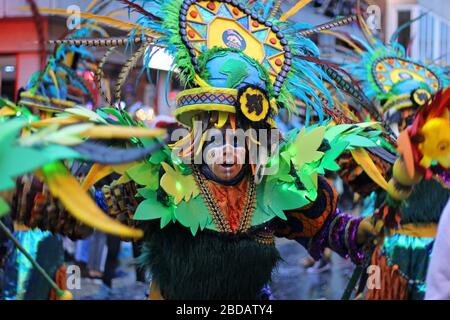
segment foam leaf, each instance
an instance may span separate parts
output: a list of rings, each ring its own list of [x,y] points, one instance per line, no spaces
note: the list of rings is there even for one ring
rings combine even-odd
[[[294,149],[289,147],[289,151],[294,154],[292,157],[293,162],[296,169],[299,170],[304,164],[316,161],[322,157],[324,153],[320,151],[317,151],[321,144],[322,143],[326,128],[324,126],[320,126],[313,129],[308,132],[306,132],[304,128],[297,136],[293,146],[296,148]]]
[[[196,197],[199,193],[199,190],[192,175],[184,175],[176,169],[167,164],[168,163],[163,162],[162,165],[165,171],[165,173],[162,177],[160,182],[161,186],[164,190],[168,194],[174,197],[174,202],[177,206],[182,200],[189,201],[192,197]]]

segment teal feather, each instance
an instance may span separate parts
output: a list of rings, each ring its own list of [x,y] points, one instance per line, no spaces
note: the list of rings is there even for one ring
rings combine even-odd
[[[424,17],[429,13],[427,12],[426,12],[416,17],[418,18],[413,19],[402,25],[393,33],[390,39],[389,43],[395,43],[396,40],[401,31],[402,31],[417,21],[418,21]]]

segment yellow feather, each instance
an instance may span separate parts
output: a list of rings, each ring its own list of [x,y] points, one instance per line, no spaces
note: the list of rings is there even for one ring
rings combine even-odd
[[[111,167],[112,166],[95,163],[91,168],[84,180],[81,186],[83,190],[87,191],[90,187],[91,187],[97,182],[103,178],[109,175],[113,172],[113,168]]]
[[[113,165],[112,166],[113,171],[121,175],[124,175],[127,170],[132,167],[138,164],[140,162],[136,161],[133,161],[133,162],[121,164]]]
[[[328,30],[323,30],[325,31],[321,31],[321,33],[326,34],[332,35],[341,40],[353,48],[357,53],[361,53],[363,52],[354,42],[338,33]]]
[[[16,114],[16,111],[7,106],[6,106],[2,108],[0,108],[0,117],[7,116],[12,116]]]
[[[30,123],[31,127],[35,128],[39,128],[46,127],[52,124],[68,125],[80,122],[85,118],[83,118],[75,116],[65,116],[61,117],[53,117],[46,119]]]
[[[388,188],[388,183],[378,170],[374,163],[368,154],[367,151],[362,148],[357,148],[357,149],[350,151],[357,164],[361,166],[362,168],[372,180],[385,190],[389,189]]]
[[[114,10],[108,13],[107,16],[111,17],[124,16],[125,18],[126,14],[123,9],[116,9],[118,10]]]
[[[366,23],[364,17],[359,14],[357,15],[358,21],[359,21],[362,28],[361,28],[365,35],[365,36],[369,43],[373,45],[375,43],[374,38],[375,38],[372,33],[370,29]]]
[[[48,72],[55,86],[57,91],[59,92],[59,87],[55,72],[52,69],[48,69]]]
[[[98,2],[98,0],[92,0],[86,9],[87,12],[91,11]]]
[[[81,222],[91,227],[103,232],[127,238],[141,238],[143,234],[142,230],[131,228],[109,217],[97,206],[93,200],[81,187],[78,182],[70,173],[62,163],[58,162],[44,167],[43,170],[46,184],[53,195],[58,198],[71,215]]]
[[[86,137],[100,139],[111,139],[115,138],[122,139],[127,139],[135,137],[143,138],[144,137],[157,137],[162,136],[167,132],[162,129],[157,129],[143,128],[123,126],[119,126],[97,125],[99,126],[90,127],[85,131],[81,133],[81,136]]]
[[[289,18],[294,15],[301,9],[312,1],[313,0],[300,0],[289,10],[284,14],[283,14],[279,20],[282,22],[287,20]]]
[[[75,103],[71,101],[63,100],[55,98],[51,98],[44,96],[34,94],[30,92],[22,92],[20,96],[22,100],[23,99],[26,98],[34,100],[41,101],[47,104],[52,103],[50,104],[55,104],[60,105],[66,107],[74,107]]]

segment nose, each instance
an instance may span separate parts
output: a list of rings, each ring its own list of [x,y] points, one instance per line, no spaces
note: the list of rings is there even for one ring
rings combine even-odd
[[[230,155],[234,153],[234,149],[231,145],[227,144],[224,148],[223,151],[225,156],[226,155]]]

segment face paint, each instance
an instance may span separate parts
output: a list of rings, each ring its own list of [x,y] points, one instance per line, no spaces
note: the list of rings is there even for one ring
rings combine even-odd
[[[246,159],[245,138],[241,141],[234,136],[234,131],[228,128],[229,129],[216,130],[212,130],[207,139],[209,141],[205,146],[203,152],[203,158],[210,169],[220,180],[229,181],[235,178],[239,174],[242,169]]]
[[[204,154],[205,161],[208,165],[215,164],[244,164],[245,162],[246,153],[245,148],[240,147],[236,148],[229,144],[221,146],[215,146],[209,145],[205,147]]]

